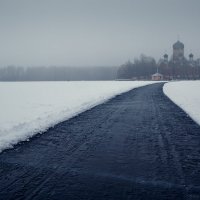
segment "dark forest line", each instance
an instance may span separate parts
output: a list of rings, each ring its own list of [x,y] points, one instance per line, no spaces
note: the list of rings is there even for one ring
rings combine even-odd
[[[200,79],[200,59],[195,60],[191,59],[187,59],[184,57],[180,60],[171,59],[171,60],[164,59],[160,59],[158,62],[152,57],[143,54],[138,58],[134,59],[134,62],[129,61],[119,67],[114,66],[110,67],[106,66],[92,67],[73,67],[59,66],[61,67],[53,66],[47,67],[43,66],[39,67],[32,67],[10,66],[0,68],[0,81],[79,81],[84,80],[88,81],[99,80],[113,80],[120,79],[127,80],[125,79],[138,80],[151,80],[153,74],[157,72],[162,74],[164,80],[172,80],[176,79],[183,80],[195,80]]]

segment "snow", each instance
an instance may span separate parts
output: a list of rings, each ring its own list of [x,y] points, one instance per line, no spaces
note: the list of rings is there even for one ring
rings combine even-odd
[[[0,152],[5,149],[13,147],[13,145],[21,141],[28,141],[34,134],[41,133],[58,123],[68,119],[80,113],[106,101],[114,96],[138,87],[148,85],[156,82],[148,81],[95,81],[91,82],[83,81],[75,82],[1,82],[0,85]]]
[[[164,85],[163,91],[172,101],[180,107],[196,122],[200,125],[200,81],[180,81],[178,82],[170,82]]]

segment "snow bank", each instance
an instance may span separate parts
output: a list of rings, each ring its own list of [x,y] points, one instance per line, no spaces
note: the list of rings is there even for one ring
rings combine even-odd
[[[195,121],[200,125],[200,81],[180,81],[178,82],[170,82],[164,85],[163,91],[172,101],[180,107]]]
[[[34,135],[34,134],[43,132],[49,128],[62,121],[66,120],[111,98],[118,94],[125,92],[134,88],[154,83],[155,82],[133,81],[122,81],[86,82],[81,82],[1,82],[0,85],[0,152],[5,149],[11,147],[18,142],[28,140],[28,138]]]

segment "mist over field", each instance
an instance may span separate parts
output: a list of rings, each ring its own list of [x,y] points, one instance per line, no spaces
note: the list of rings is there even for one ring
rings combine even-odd
[[[10,65],[25,66],[118,66],[129,60],[133,61],[135,57],[139,57],[141,53],[151,56],[158,60],[165,52],[171,55],[171,46],[178,38],[183,41],[186,47],[185,54],[187,55],[192,51],[196,58],[200,57],[199,39],[200,31],[200,15],[199,10],[200,4],[200,0],[167,0],[151,0],[84,0],[19,0],[15,1],[9,0],[0,0],[0,27],[1,31],[0,40],[0,67],[4,67]]]
[[[117,77],[118,67],[109,67],[111,66],[105,67],[95,67],[97,66],[89,67],[72,67],[58,66],[60,67],[55,66],[45,67],[46,66],[36,67],[28,67],[12,66],[8,66],[6,67],[0,68],[0,81],[75,81],[90,80],[88,81],[95,80],[115,80]]]

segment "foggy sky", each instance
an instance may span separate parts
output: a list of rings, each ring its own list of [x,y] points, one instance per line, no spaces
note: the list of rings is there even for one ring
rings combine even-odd
[[[91,66],[95,65],[99,66],[104,65],[121,65],[129,59],[132,60],[142,53],[159,59],[165,52],[172,55],[172,44],[177,41],[177,36],[180,35],[180,39],[185,45],[185,55],[189,54],[191,50],[195,54],[195,58],[200,57],[200,44],[199,40],[200,34],[200,0],[0,0],[0,66],[10,65],[10,64],[26,66],[36,65],[52,65]]]

